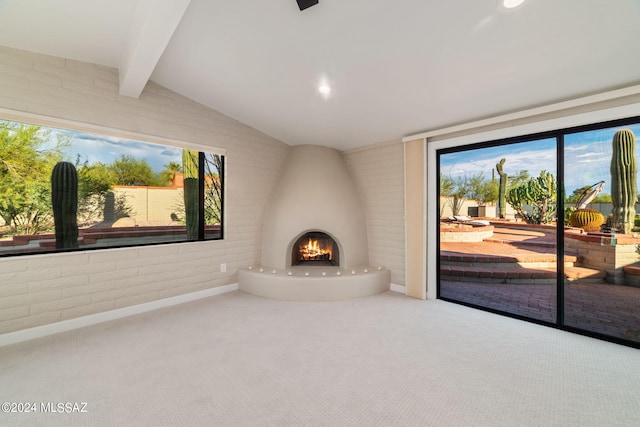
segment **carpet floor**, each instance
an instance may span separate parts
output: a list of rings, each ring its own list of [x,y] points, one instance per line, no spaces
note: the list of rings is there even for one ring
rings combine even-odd
[[[222,295],[0,348],[0,425],[5,426],[634,426],[640,425],[640,350],[630,348],[441,301],[420,301],[392,292],[351,300],[316,303],[271,300],[236,291]]]

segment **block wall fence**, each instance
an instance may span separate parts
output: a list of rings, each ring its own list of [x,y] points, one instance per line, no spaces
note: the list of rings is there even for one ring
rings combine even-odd
[[[68,128],[83,130],[100,129],[103,133],[135,139],[136,134],[175,140],[226,150],[225,240],[80,252],[0,258],[0,334],[231,284],[237,283],[237,268],[260,262],[262,219],[264,207],[279,178],[282,166],[290,150],[289,146],[237,121],[151,82],[147,85],[138,100],[118,95],[118,72],[113,68],[0,47],[0,118],[13,120],[12,111],[19,116],[35,115],[41,124],[65,123]],[[403,285],[402,162],[402,144],[398,143],[345,153],[367,210],[371,262],[392,269],[394,283]],[[221,272],[221,263],[228,265],[225,273]],[[53,119],[51,123],[41,121],[42,117]]]

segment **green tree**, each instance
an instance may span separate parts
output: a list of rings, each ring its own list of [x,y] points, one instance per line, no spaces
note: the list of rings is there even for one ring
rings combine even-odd
[[[159,174],[155,173],[149,164],[144,160],[140,160],[128,155],[122,155],[110,165],[110,169],[113,176],[113,184],[127,186],[164,186],[165,182]]]
[[[440,174],[440,204],[439,208],[440,212],[440,216],[442,217],[447,204],[446,201],[449,199],[443,199],[443,197],[450,197],[455,187],[455,182],[451,176]]]
[[[160,174],[162,181],[167,185],[173,182],[176,173],[182,171],[182,165],[177,162],[171,162],[163,166],[165,167]]]
[[[223,169],[223,157],[216,154],[205,153],[205,225],[220,224],[222,221],[222,203],[223,181],[221,177]]]
[[[464,175],[454,178],[445,174],[440,176],[440,193],[441,197],[447,197],[440,207],[440,216],[442,216],[447,203],[451,208],[453,215],[459,215],[465,200],[471,199],[476,200],[482,204],[489,204],[497,201],[498,191],[498,183],[493,179],[489,179],[480,172],[471,176]]]
[[[454,184],[454,187],[450,195],[451,197],[450,202],[453,214],[455,216],[459,215],[465,201],[468,197],[470,190],[470,179],[465,175],[457,177],[453,180]]]
[[[450,176],[446,175],[440,175],[440,195],[444,197],[445,196],[450,196],[455,188],[455,183],[454,179]]]
[[[493,179],[489,179],[480,172],[471,176],[468,181],[469,185],[469,192],[467,196],[468,198],[477,200],[482,204],[490,204],[495,202],[498,198],[499,184]]]
[[[49,188],[50,175],[54,165],[63,158],[64,150],[69,144],[69,140],[37,126],[5,121],[0,121],[0,214],[5,224],[11,227],[13,232],[19,234],[36,234],[52,230],[53,224],[50,187]]]
[[[78,172],[78,188],[79,192],[78,205],[78,218],[82,225],[88,225],[103,221],[110,223],[120,218],[131,215],[132,209],[127,203],[125,194],[116,196],[112,191],[112,183],[116,181],[111,166],[100,162],[89,164],[88,161],[81,162],[79,156],[76,161],[76,168]]]
[[[103,194],[110,191],[113,182],[115,182],[115,176],[110,166],[100,162],[89,164],[87,160],[82,163],[81,164],[79,158],[76,162],[76,167],[78,171],[79,179],[79,199],[85,199],[90,198],[92,195]]]
[[[529,181],[530,177],[528,170],[520,170],[514,175],[508,175],[508,184],[507,191],[513,188],[518,187],[524,184]]]
[[[601,193],[597,195],[592,202],[595,203],[612,203],[612,196],[609,194],[605,193]]]

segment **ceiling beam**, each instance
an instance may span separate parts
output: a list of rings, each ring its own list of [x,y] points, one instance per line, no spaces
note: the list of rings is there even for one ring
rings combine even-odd
[[[139,0],[131,25],[127,45],[119,69],[119,94],[130,97],[138,98],[142,92],[184,14],[191,0]]]

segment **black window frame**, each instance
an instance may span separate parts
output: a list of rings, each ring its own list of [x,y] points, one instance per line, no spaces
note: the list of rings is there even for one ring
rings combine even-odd
[[[198,222],[197,227],[198,233],[197,238],[174,240],[168,240],[153,242],[141,242],[129,241],[134,237],[124,237],[128,240],[122,244],[116,244],[95,247],[87,246],[81,246],[77,248],[46,248],[12,252],[8,251],[0,251],[0,258],[28,257],[34,255],[52,254],[78,252],[140,247],[223,240],[225,239],[225,220],[226,176],[225,170],[226,166],[226,155],[219,153],[224,150],[211,147],[211,151],[204,151],[202,145],[199,143],[198,154]],[[120,138],[136,142],[171,147],[179,149],[192,149],[193,145],[186,142],[163,140],[165,139],[141,134],[130,135],[125,131],[112,130],[106,131],[97,130],[92,128],[86,129],[80,124],[76,130],[61,124],[52,123],[48,120],[40,120],[32,118],[25,119],[0,117],[1,121],[21,124],[29,126],[33,125],[48,129],[77,132],[76,131],[84,132],[107,138],[116,135]],[[207,155],[220,156],[218,175],[221,190],[220,199],[220,220],[219,233],[215,233],[215,237],[209,237],[212,233],[207,233],[206,226],[205,206],[206,178],[205,158]]]

